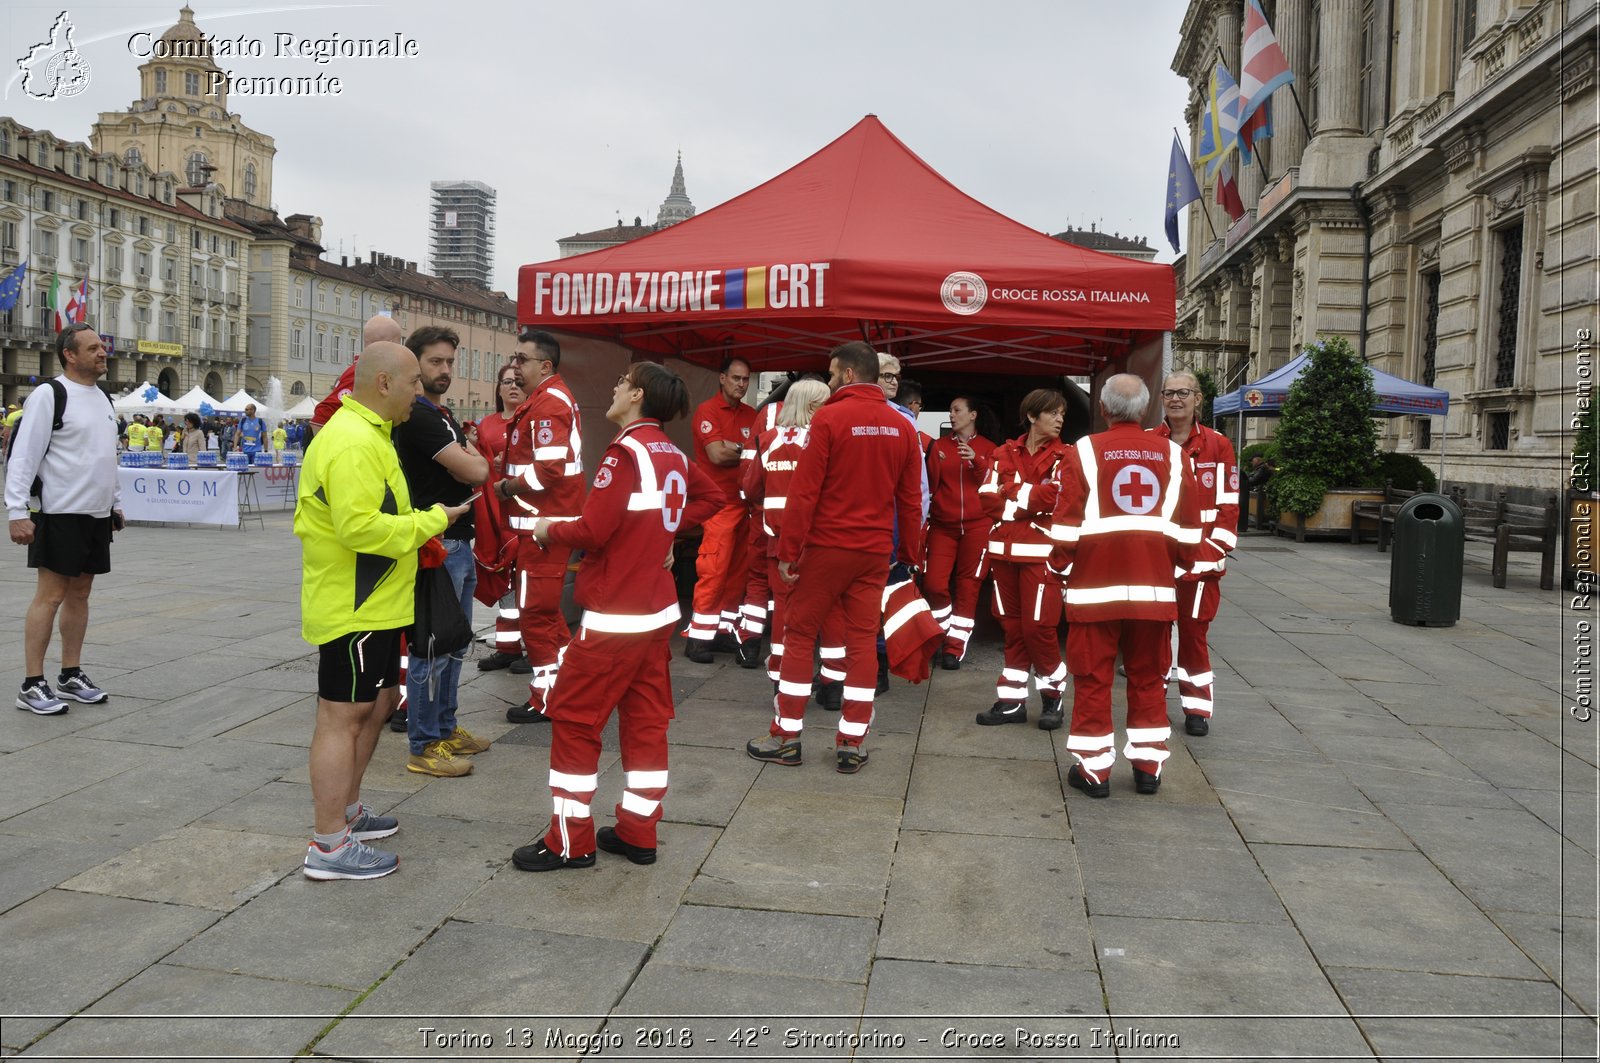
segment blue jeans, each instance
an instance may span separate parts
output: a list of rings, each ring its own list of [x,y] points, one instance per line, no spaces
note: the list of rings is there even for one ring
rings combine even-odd
[[[462,662],[466,652],[464,648],[460,654],[432,661],[412,655],[409,659],[407,681],[407,725],[410,753],[420,755],[428,744],[450,736],[456,727],[458,685]],[[477,579],[471,540],[447,539],[444,567],[458,596],[462,610],[470,628],[474,595]]]

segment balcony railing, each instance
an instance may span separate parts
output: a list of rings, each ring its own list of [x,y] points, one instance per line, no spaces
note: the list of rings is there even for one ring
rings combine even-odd
[[[9,326],[0,321],[0,341],[13,346],[52,346],[56,337],[54,332],[47,328],[17,324]]]

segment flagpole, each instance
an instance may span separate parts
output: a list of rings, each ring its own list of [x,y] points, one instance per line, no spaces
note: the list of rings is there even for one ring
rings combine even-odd
[[[1289,89],[1291,96],[1294,102],[1308,139],[1312,137],[1312,133],[1306,113],[1294,85],[1292,80],[1285,86]]]
[[[1202,214],[1205,219],[1214,239],[1221,239],[1209,214],[1209,210],[1205,208],[1205,202],[1202,194],[1200,201],[1202,204]],[[1176,127],[1173,127],[1174,136],[1179,142],[1181,147],[1182,138],[1178,133]],[[1193,170],[1193,163],[1188,163],[1187,156],[1185,160]]]

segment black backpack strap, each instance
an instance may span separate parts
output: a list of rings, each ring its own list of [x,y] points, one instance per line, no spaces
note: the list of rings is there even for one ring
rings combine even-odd
[[[67,403],[68,393],[60,380],[52,377],[47,382],[54,394],[54,400],[55,410],[52,425],[52,433],[61,429],[64,423],[64,415]]]

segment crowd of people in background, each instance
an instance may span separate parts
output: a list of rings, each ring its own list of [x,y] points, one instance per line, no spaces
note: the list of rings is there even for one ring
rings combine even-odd
[[[442,778],[463,778],[491,744],[460,727],[458,693],[475,600],[495,610],[494,649],[477,666],[529,675],[529,697],[506,712],[513,724],[552,724],[549,828],[512,856],[528,872],[593,866],[596,848],[650,864],[668,781],[666,732],[673,713],[670,642],[683,620],[674,574],[680,542],[699,531],[684,655],[695,663],[729,652],[743,668],[765,668],[773,690],[764,733],[745,744],[747,756],[783,767],[800,765],[807,704],[837,713],[830,759],[840,774],[865,767],[875,702],[895,673],[916,681],[967,662],[984,587],[1005,644],[993,704],[975,716],[980,727],[1027,722],[1032,682],[1042,730],[1068,727],[1069,784],[1096,799],[1108,796],[1115,751],[1110,692],[1118,657],[1129,691],[1125,750],[1138,794],[1156,794],[1167,749],[1166,682],[1176,680],[1188,735],[1205,736],[1216,706],[1206,635],[1235,536],[1241,476],[1227,439],[1197,422],[1200,387],[1190,373],[1169,374],[1159,394],[1161,424],[1145,431],[1153,397],[1143,379],[1122,373],[1103,380],[1097,396],[1106,431],[1069,439],[1063,392],[1037,388],[1020,402],[1017,437],[1004,439],[993,414],[967,394],[950,400],[948,430],[935,440],[918,426],[924,393],[895,359],[858,340],[831,352],[827,376],[793,374],[758,407],[746,402],[753,367],[737,356],[719,366],[718,392],[691,413],[685,383],[662,366],[635,362],[615,384],[606,414],[618,433],[595,468],[585,467],[578,398],[560,376],[561,346],[552,334],[527,329],[497,376],[496,413],[464,427],[446,404],[460,337],[433,325],[404,336],[390,317],[368,321],[363,352],[308,424],[269,425],[252,406],[238,420],[115,416],[95,383],[105,370],[91,330],[68,329],[58,344],[65,373],[0,423],[25,444],[5,478],[12,533],[41,575],[28,623],[26,673],[17,706],[45,716],[110,697],[82,674],[80,656],[92,575],[108,570],[110,536],[121,524],[112,476],[116,446],[184,451],[306,447],[293,528],[303,543],[302,632],[319,653],[317,719],[309,757],[316,825],[303,865],[311,879],[380,877],[397,869],[398,857],[367,845],[400,829],[361,802],[361,782],[385,723],[408,734],[407,771]],[[624,783],[613,827],[594,827],[600,734],[614,712],[619,717]],[[64,650],[56,690],[45,681],[42,660],[58,610]],[[671,443],[664,425],[688,414],[693,457]],[[562,592],[573,569],[578,628],[569,629]]]

